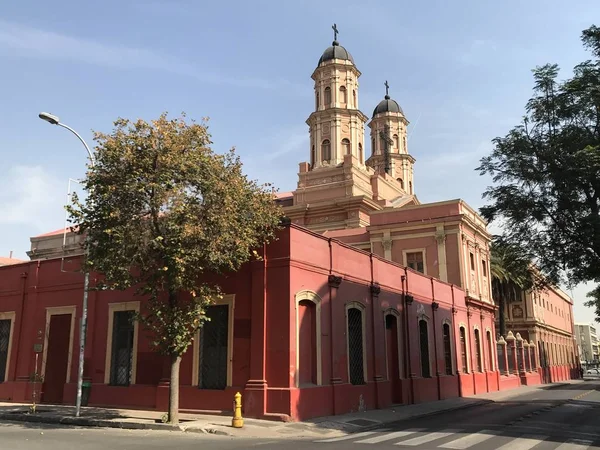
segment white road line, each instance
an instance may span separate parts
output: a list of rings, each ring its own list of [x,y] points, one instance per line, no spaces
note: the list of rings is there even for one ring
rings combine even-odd
[[[512,440],[508,443],[496,449],[497,450],[528,450],[539,444],[545,440],[549,436],[523,436],[525,437],[517,438]]]
[[[467,449],[474,445],[478,444],[496,436],[491,430],[482,430],[481,432],[469,434],[457,439],[439,446],[440,448],[459,449]]]
[[[388,433],[374,437],[365,439],[364,440],[356,441],[355,443],[369,444],[373,444],[388,441],[397,438],[405,437],[413,434],[417,432],[423,431],[423,429],[410,429],[408,430],[400,431]]]
[[[561,445],[554,450],[587,450],[593,443],[593,441],[585,440],[581,440],[573,439],[561,444]]]
[[[393,445],[411,446],[415,446],[430,442],[439,439],[449,436],[458,432],[458,430],[444,430],[441,432],[434,432],[430,433],[398,443]]]
[[[345,435],[340,437],[332,438],[321,440],[314,441],[314,442],[321,443],[335,442],[347,440],[364,437],[377,433],[374,431],[370,431],[368,432],[363,432]]]

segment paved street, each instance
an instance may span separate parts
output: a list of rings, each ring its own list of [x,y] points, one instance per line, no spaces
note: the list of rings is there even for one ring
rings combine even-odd
[[[420,419],[389,424],[385,428],[329,439],[245,439],[190,433],[151,431],[133,431],[110,429],[90,429],[24,424],[0,424],[0,449],[31,450],[78,449],[91,450],[160,449],[175,448],[183,450],[202,448],[220,450],[258,448],[272,450],[285,448],[292,450],[321,449],[325,450],[368,449],[369,445],[386,450],[404,448],[411,449],[530,450],[579,450],[600,448],[600,379],[591,379],[584,383],[541,390],[502,402],[488,404]]]

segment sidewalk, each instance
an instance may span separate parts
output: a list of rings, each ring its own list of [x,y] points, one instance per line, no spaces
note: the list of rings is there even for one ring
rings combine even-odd
[[[29,404],[0,403],[0,421],[15,421],[29,423],[37,423],[91,427],[102,427],[128,429],[176,431],[181,431],[253,438],[306,438],[335,437],[359,431],[364,431],[394,422],[419,418],[494,402],[502,401],[539,390],[559,388],[562,386],[582,383],[582,380],[572,380],[566,382],[534,386],[472,396],[411,405],[400,405],[391,408],[318,418],[304,422],[286,423],[254,419],[244,419],[244,428],[236,429],[231,427],[231,417],[180,413],[180,426],[176,427],[160,422],[164,412],[91,407],[84,407],[79,418],[74,416],[75,408],[72,406],[38,405],[36,414],[29,413]]]

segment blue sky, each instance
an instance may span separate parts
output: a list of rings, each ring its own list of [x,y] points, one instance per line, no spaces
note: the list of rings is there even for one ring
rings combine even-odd
[[[30,236],[62,227],[64,220],[63,206],[68,179],[83,177],[87,153],[73,135],[36,118],[39,111],[50,111],[81,133],[91,146],[92,129],[109,132],[116,117],[153,119],[164,111],[199,119],[208,115],[215,150],[224,151],[235,145],[250,176],[264,182],[273,182],[282,191],[293,190],[299,162],[308,160],[308,127],[304,124],[313,106],[311,74],[320,56],[332,40],[331,24],[336,22],[340,31],[339,40],[352,54],[361,73],[359,104],[367,116],[385,93],[383,82],[389,80],[391,96],[401,104],[409,120],[409,151],[415,158],[415,191],[422,203],[460,197],[476,208],[482,206],[481,194],[489,181],[474,171],[480,158],[490,151],[492,138],[504,134],[519,121],[532,87],[531,69],[548,61],[560,64],[565,78],[576,63],[588,57],[579,42],[580,32],[600,16],[600,3],[596,0],[581,0],[571,9],[564,2],[543,0],[492,2],[471,1],[450,2],[366,1],[348,0],[341,2],[267,0],[207,2],[176,0],[128,0],[81,3],[70,0],[55,2],[22,0],[2,3],[0,18],[0,56],[2,72],[0,87],[0,254],[25,258]],[[589,286],[575,288],[576,320],[593,320],[593,314],[581,305]]]

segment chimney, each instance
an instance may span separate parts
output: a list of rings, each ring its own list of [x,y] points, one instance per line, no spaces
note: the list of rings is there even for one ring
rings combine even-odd
[[[11,250],[9,254],[9,259],[13,259],[12,258],[13,251]]]

